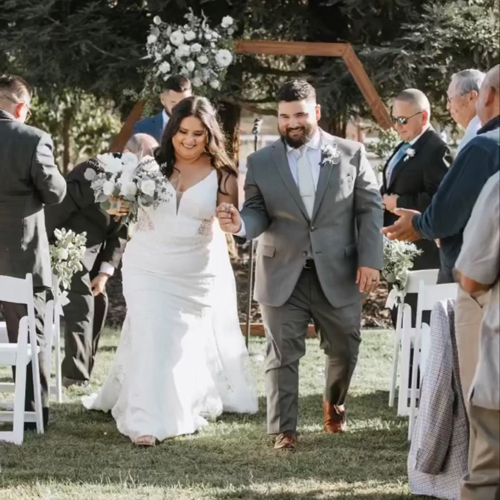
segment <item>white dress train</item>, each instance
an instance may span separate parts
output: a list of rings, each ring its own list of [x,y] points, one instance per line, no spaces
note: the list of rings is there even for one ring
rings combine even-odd
[[[235,281],[228,254],[225,237],[214,217],[217,200],[218,181],[215,169],[204,179],[184,192],[178,204],[174,187],[169,183],[172,198],[158,207],[141,212],[137,231],[128,244],[123,257],[123,290],[127,305],[127,313],[119,344],[109,376],[99,393],[83,398],[85,408],[112,412],[120,432],[134,440],[143,435],[153,435],[159,440],[195,432],[224,411],[255,414],[259,406],[252,378],[249,358],[239,326]]]

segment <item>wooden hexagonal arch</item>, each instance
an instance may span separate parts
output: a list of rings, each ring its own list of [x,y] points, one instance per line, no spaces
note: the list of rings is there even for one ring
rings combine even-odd
[[[379,125],[385,129],[392,127],[391,119],[387,110],[350,43],[297,42],[291,41],[253,40],[237,40],[235,46],[235,52],[239,54],[291,55],[302,56],[341,57],[349,70],[371,110],[374,117]],[[121,151],[133,132],[134,123],[141,118],[144,105],[144,101],[139,101],[134,107],[119,133],[113,141],[110,147],[110,151]]]

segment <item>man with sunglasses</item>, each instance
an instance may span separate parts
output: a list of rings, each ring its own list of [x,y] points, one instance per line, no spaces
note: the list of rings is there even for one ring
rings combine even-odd
[[[430,124],[431,109],[428,99],[422,92],[416,89],[408,89],[401,92],[394,100],[392,111],[394,126],[402,141],[397,147],[384,168],[381,191],[384,207],[384,226],[392,225],[398,218],[394,213],[395,209],[402,208],[424,211],[429,205],[452,161],[452,155],[447,145],[433,129]],[[414,259],[414,270],[431,269],[440,269],[439,249],[434,241],[422,240],[416,244],[423,253]],[[413,323],[416,316],[416,294],[407,294],[406,302],[412,307]],[[395,312],[393,312],[393,321],[395,321]]]
[[[48,134],[38,129],[24,124],[30,114],[30,104],[32,93],[29,85],[19,76],[1,75],[0,80],[0,176],[2,180],[0,184],[0,275],[24,279],[27,273],[33,274],[36,330],[40,347],[39,364],[42,389],[42,402],[45,425],[48,420],[48,388],[49,374],[45,371],[46,342],[43,325],[46,289],[50,289],[52,277],[49,252],[49,245],[45,226],[44,205],[57,204],[64,198],[66,191],[66,183],[54,161],[52,140]],[[26,315],[26,306],[5,302],[0,304],[6,322],[8,335],[10,342],[17,343],[19,320]],[[28,370],[26,385],[26,409],[34,411],[34,394],[30,363]],[[25,427],[32,428],[34,424],[28,423]]]
[[[391,239],[406,241],[416,241],[423,238],[430,239],[440,238],[443,259],[451,281],[453,281],[452,272],[463,245],[463,234],[479,195],[491,176],[500,171],[500,64],[488,72],[481,86],[476,108],[482,127],[477,134],[460,152],[433,199],[431,205],[422,213],[415,210],[397,210],[398,219],[392,226],[383,228],[383,232]],[[467,400],[478,360],[479,333],[483,314],[480,304],[463,290],[459,290],[456,307],[455,324],[461,383],[464,396]],[[470,455],[474,454],[474,433],[472,433]]]

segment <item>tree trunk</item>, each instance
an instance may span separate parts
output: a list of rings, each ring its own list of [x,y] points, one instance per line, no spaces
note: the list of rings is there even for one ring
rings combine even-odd
[[[233,160],[236,166],[238,166],[239,154],[239,145],[240,139],[239,135],[240,131],[240,125],[241,109],[238,105],[225,102],[220,102],[218,109],[223,129],[226,136],[228,153]]]
[[[71,161],[71,127],[73,119],[73,107],[69,107],[64,110],[63,115],[63,128],[62,132],[63,148],[63,174],[66,175],[69,170],[69,165]]]
[[[346,132],[347,122],[343,116],[338,115],[333,117],[327,116],[322,117],[319,123],[320,127],[327,132],[337,137],[346,138]]]

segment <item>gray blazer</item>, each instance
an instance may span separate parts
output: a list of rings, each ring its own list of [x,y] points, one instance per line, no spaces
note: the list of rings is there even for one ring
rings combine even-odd
[[[454,313],[455,301],[449,300],[445,302],[438,302],[433,309],[431,319],[431,345],[426,370],[423,376],[419,409],[408,459],[409,490],[414,494],[452,500],[458,500],[460,496],[460,480],[467,471],[469,440],[469,429],[464,400],[461,389],[454,323]]]
[[[383,254],[381,229],[383,220],[382,203],[375,175],[368,161],[363,147],[360,143],[335,137],[321,131],[321,145],[336,143],[341,154],[340,164],[322,164],[318,182],[312,219],[308,215],[289,167],[285,145],[281,140],[249,156],[245,188],[246,197],[242,213],[248,240],[260,237],[257,250],[255,299],[262,304],[278,307],[284,304],[291,295],[302,271],[308,254],[308,248],[312,250],[320,283],[327,298],[333,307],[344,307],[362,298],[355,281],[358,267],[383,268]]]
[[[0,176],[2,180],[0,184],[0,275],[22,278],[28,273],[33,273],[34,287],[51,287],[51,274],[49,246],[46,232],[43,205],[59,203],[64,197],[66,192],[66,183],[54,161],[52,140],[48,134],[40,130],[16,121],[12,115],[0,110]]]

